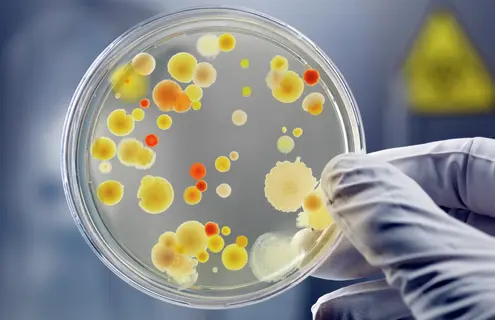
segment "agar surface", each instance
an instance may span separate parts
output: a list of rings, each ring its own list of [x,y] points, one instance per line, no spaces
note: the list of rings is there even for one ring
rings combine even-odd
[[[124,186],[119,182],[115,180],[108,180],[103,182],[98,185],[97,192],[97,197],[103,204],[111,206],[115,205],[119,203],[123,197],[124,193]]]
[[[116,109],[110,113],[107,119],[107,127],[110,132],[116,136],[125,136],[130,134],[134,130],[135,124],[132,115],[128,115],[124,109]]]
[[[277,163],[265,177],[265,196],[268,201],[276,210],[284,212],[296,212],[301,206],[305,197],[314,190],[317,183],[316,179],[313,177],[312,170],[309,168],[298,158],[295,162],[286,161]]]
[[[91,155],[96,159],[105,161],[111,159],[116,155],[117,149],[115,142],[111,138],[105,137],[100,137],[95,139],[92,144],[90,150]]]
[[[171,205],[174,199],[174,191],[172,186],[169,181],[161,177],[155,176],[147,175],[142,178],[137,194],[137,198],[140,199],[139,206],[146,212],[152,214],[159,214],[167,210]]]

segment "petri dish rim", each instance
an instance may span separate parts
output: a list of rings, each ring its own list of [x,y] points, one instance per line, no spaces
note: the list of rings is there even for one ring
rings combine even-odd
[[[158,15],[134,26],[111,43],[95,60],[81,80],[70,103],[62,134],[61,169],[64,190],[71,214],[79,230],[90,247],[104,264],[118,276],[133,287],[157,299],[178,305],[204,309],[223,309],[250,305],[267,299],[283,292],[301,282],[331,254],[334,245],[342,235],[335,225],[325,230],[322,237],[327,240],[311,250],[316,254],[305,266],[290,274],[287,278],[259,291],[248,293],[227,298],[213,298],[180,292],[150,277],[149,270],[138,265],[111,237],[105,237],[90,213],[97,209],[85,200],[93,197],[80,181],[85,179],[84,165],[81,155],[87,155],[86,145],[81,142],[81,137],[89,130],[90,125],[85,118],[95,89],[99,86],[110,65],[122,53],[122,49],[131,47],[140,41],[140,35],[155,32],[161,28],[179,23],[203,19],[221,20],[236,19],[265,27],[270,32],[289,39],[295,46],[306,50],[319,62],[319,66],[330,79],[332,87],[331,94],[344,127],[345,152],[365,152],[365,137],[360,115],[354,98],[343,77],[334,64],[319,47],[296,29],[268,15],[244,7],[214,6],[203,6],[185,9],[174,13]]]

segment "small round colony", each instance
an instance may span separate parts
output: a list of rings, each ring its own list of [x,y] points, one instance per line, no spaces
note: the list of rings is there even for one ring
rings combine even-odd
[[[97,196],[100,201],[104,204],[110,206],[115,205],[120,202],[123,197],[124,191],[124,187],[119,181],[111,180],[107,180],[107,181],[100,183],[97,189]]]
[[[107,127],[109,131],[113,134],[117,136],[125,136],[130,134],[134,129],[134,120],[132,115],[127,115],[125,109],[116,109],[110,113],[107,119]]]
[[[172,78],[179,82],[186,83],[190,82],[193,78],[193,75],[197,65],[197,61],[195,57],[189,53],[185,52],[180,52],[171,57],[168,63],[167,67],[168,71]]]
[[[190,186],[185,189],[183,197],[184,197],[184,201],[189,205],[194,205],[198,204],[201,200],[202,198],[202,194],[199,189],[195,186]]]
[[[150,100],[146,98],[145,98],[140,101],[140,105],[141,107],[146,109],[147,108],[150,106]]]
[[[200,222],[191,220],[183,223],[176,229],[176,237],[179,244],[183,246],[185,253],[195,257],[199,253],[206,250],[207,248],[208,237],[207,236],[204,229],[204,225]]]
[[[246,69],[249,68],[250,64],[250,63],[249,59],[245,58],[240,61],[240,65],[242,69]]]
[[[325,102],[325,97],[320,93],[315,92],[309,94],[303,99],[302,103],[302,107],[305,111],[314,116],[316,116],[322,113],[323,109],[323,105]]]
[[[281,132],[285,134],[287,131],[287,127],[285,126],[283,126],[281,131],[283,131]]]
[[[240,109],[236,110],[235,110],[232,115],[232,121],[236,126],[240,126],[244,125],[247,121],[247,113],[244,111]]]
[[[193,102],[192,103],[192,109],[196,111],[201,109],[202,105],[201,101],[195,101]]]
[[[171,266],[176,256],[175,252],[171,248],[167,247],[161,243],[156,243],[153,247],[151,253],[151,259],[153,264],[159,271],[164,272]]]
[[[228,33],[224,33],[226,34],[222,34],[218,39],[219,49],[224,52],[228,52],[232,51],[235,47],[236,43],[236,39],[235,38],[232,34]]]
[[[287,58],[284,57],[279,55],[275,55],[270,62],[270,70],[272,70],[278,72],[284,72],[288,70],[289,66]]]
[[[157,117],[156,123],[158,128],[162,130],[168,130],[171,126],[173,122],[171,117],[168,115],[164,114]]]
[[[205,263],[209,260],[209,256],[208,252],[204,251],[200,251],[202,252],[197,253],[196,257],[199,263]]]
[[[152,98],[157,107],[162,111],[166,112],[174,110],[177,100],[179,96],[182,92],[181,88],[175,81],[166,79],[168,80],[163,80],[157,83],[154,88],[152,92]]]
[[[131,65],[134,70],[137,73],[144,76],[150,75],[154,70],[156,66],[156,62],[153,56],[148,53],[143,52],[138,54],[132,59]]]
[[[174,111],[178,113],[184,113],[188,111],[191,107],[191,101],[185,92],[180,92],[177,97],[174,107]]]
[[[210,63],[204,62],[200,62],[202,63],[198,63],[195,69],[193,76],[193,82],[198,86],[203,88],[207,88],[211,86],[216,80],[217,76],[217,72],[215,68]]]
[[[277,163],[265,177],[265,196],[270,204],[277,210],[284,212],[295,212],[300,208],[306,195],[313,191],[318,181],[313,177],[311,168],[308,168],[298,157],[295,162],[286,161]]]
[[[115,142],[111,139],[107,137],[99,137],[93,141],[91,147],[90,152],[93,157],[98,160],[109,160],[113,158],[117,152],[117,148]]]
[[[242,92],[241,92],[243,97],[250,97],[252,93],[252,91],[251,87],[247,86],[243,86],[242,88]]]
[[[236,238],[236,244],[241,247],[245,248],[247,246],[248,242],[248,238],[246,236],[242,235]]]
[[[196,48],[200,55],[207,58],[215,58],[220,52],[219,40],[217,36],[213,34],[209,33],[207,33],[198,38],[196,45]]]
[[[304,90],[304,83],[302,79],[295,72],[291,71],[287,71],[284,75],[282,80],[276,88],[272,90],[272,94],[274,98],[280,102],[285,103],[290,103],[294,102],[300,98]]]
[[[155,176],[147,175],[142,178],[137,194],[137,198],[140,199],[139,206],[146,212],[152,214],[158,214],[163,212],[170,207],[174,199],[174,191],[172,186],[169,181],[161,177]]]
[[[117,156],[119,160],[123,165],[128,166],[135,166],[138,156],[140,153],[143,146],[141,142],[134,138],[126,138],[121,140],[118,146]]]
[[[298,128],[293,129],[292,133],[294,137],[298,138],[298,137],[302,136],[303,132],[303,129],[298,127]]]
[[[216,192],[220,198],[226,198],[230,196],[232,190],[229,184],[225,183],[221,183],[216,189]]]
[[[196,188],[201,192],[205,192],[207,189],[207,182],[204,180],[199,180],[196,184]]]
[[[217,253],[221,251],[224,247],[224,240],[219,234],[208,237],[207,247],[209,251],[213,253]]]
[[[304,71],[303,77],[304,81],[307,85],[312,86],[316,85],[319,81],[320,77],[319,72],[315,69],[308,69]]]
[[[217,171],[222,172],[226,172],[230,170],[231,164],[231,163],[228,157],[224,156],[219,156],[215,161],[215,167]]]
[[[226,236],[230,235],[231,231],[230,227],[226,226],[223,226],[221,229],[221,231],[222,235]]]
[[[145,142],[147,146],[151,147],[155,147],[158,144],[159,140],[157,136],[153,134],[148,134],[145,138]]]
[[[147,147],[141,147],[141,148],[137,154],[134,165],[136,169],[144,170],[148,169],[155,163],[156,157],[156,153],[151,149]]]
[[[218,235],[220,231],[218,224],[210,221],[205,224],[205,232],[208,237],[215,236],[213,235]]]
[[[196,180],[200,180],[204,178],[205,177],[207,172],[206,168],[203,163],[196,162],[191,165],[189,172],[191,177]]]
[[[102,161],[99,165],[98,167],[99,171],[103,174],[107,174],[111,172],[112,168],[112,164],[110,162],[106,161]]]
[[[229,157],[231,161],[237,161],[239,158],[239,153],[236,151],[232,151],[231,153],[230,151]]]
[[[144,119],[145,115],[143,109],[137,108],[135,108],[132,112],[131,114],[133,119],[136,121],[142,121]]]
[[[277,149],[282,153],[287,154],[291,152],[294,148],[295,144],[294,140],[289,136],[285,135],[280,137],[279,138],[277,141]]]
[[[170,231],[167,231],[160,235],[158,242],[164,245],[165,247],[173,249],[176,246],[177,242],[176,236],[174,232]]]
[[[187,86],[185,90],[184,91],[187,96],[190,100],[192,102],[197,102],[201,99],[203,95],[203,91],[202,88],[194,84],[190,84],[192,85]]]
[[[246,249],[235,244],[230,244],[223,250],[221,258],[222,262],[226,269],[233,271],[237,271],[242,269],[246,265],[248,261],[248,255]]]

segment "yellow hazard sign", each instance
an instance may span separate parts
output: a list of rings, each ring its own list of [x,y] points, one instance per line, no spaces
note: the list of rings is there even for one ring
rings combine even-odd
[[[409,102],[412,110],[423,113],[468,113],[490,111],[495,104],[495,88],[491,77],[482,60],[452,13],[445,10],[436,10],[429,16],[419,33],[406,60],[404,72]]]

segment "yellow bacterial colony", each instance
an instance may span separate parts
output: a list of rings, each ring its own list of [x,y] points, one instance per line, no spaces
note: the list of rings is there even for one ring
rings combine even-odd
[[[243,236],[238,236],[236,239],[236,244],[241,247],[245,248],[246,247],[248,243],[248,239],[247,237],[242,235]]]
[[[129,65],[124,65],[115,69],[115,70],[110,76],[110,80],[113,92],[119,97],[117,98],[126,102],[135,102],[137,101],[146,95],[149,89],[149,82],[147,77],[139,74]]]
[[[190,205],[195,205],[199,203],[201,201],[202,197],[202,193],[198,190],[196,186],[190,186],[185,189],[183,197],[185,202]]]
[[[183,223],[177,228],[176,233],[177,242],[184,247],[185,253],[192,256],[195,256],[199,253],[206,250],[208,242],[208,238],[205,232],[205,226],[201,223],[197,221],[188,221]]]
[[[193,75],[198,64],[196,58],[192,55],[188,53],[184,52],[180,52],[171,57],[168,63],[167,67],[168,71],[172,78],[179,82],[186,83],[190,82],[193,78]]]
[[[165,232],[159,237],[158,242],[164,245],[165,247],[174,249],[173,248],[176,246],[177,242],[177,239],[175,233],[170,231],[166,231],[168,232]]]
[[[174,199],[174,191],[172,186],[169,181],[161,177],[155,176],[147,175],[142,178],[137,194],[137,198],[140,199],[139,206],[146,212],[152,214],[158,214],[163,212],[170,207]]]
[[[287,127],[283,126],[282,129],[282,133],[284,133],[284,135],[287,131]]]
[[[229,157],[231,161],[237,161],[239,158],[239,153],[235,151],[231,151],[233,152],[230,152]]]
[[[210,63],[204,62],[202,62],[197,64],[196,68],[195,68],[192,80],[196,85],[203,88],[207,88],[211,86],[216,80],[217,76],[217,72],[215,68]]]
[[[157,117],[156,124],[157,122],[157,127],[162,130],[168,130],[171,126],[173,122],[171,117],[169,115],[163,114],[165,115],[159,115],[161,116]]]
[[[110,206],[115,205],[120,202],[123,197],[124,191],[124,187],[120,182],[113,180],[110,180],[103,182],[98,186],[97,191],[97,196],[100,201],[104,204]]]
[[[252,91],[251,87],[247,86],[243,86],[242,89],[242,96],[245,97],[250,97],[252,93]]]
[[[196,111],[201,109],[202,105],[201,101],[195,101],[193,102],[192,103],[192,109]]]
[[[143,52],[136,55],[132,60],[131,64],[134,71],[140,75],[146,76],[151,74],[154,70],[156,66],[155,58],[151,55]]]
[[[250,63],[249,59],[245,59],[247,58],[243,59],[240,61],[240,65],[242,69],[246,69],[249,68],[250,64]]]
[[[275,99],[283,103],[292,103],[300,98],[304,90],[304,81],[295,72],[291,71],[286,71],[281,81],[277,87],[273,89],[272,94]]]
[[[299,128],[295,128],[292,133],[294,137],[298,138],[298,137],[302,136],[303,132],[303,129]]]
[[[232,121],[236,126],[240,126],[244,125],[247,121],[247,115],[245,111],[238,109],[240,110],[235,110],[232,115]]]
[[[270,62],[270,69],[277,72],[284,72],[288,70],[289,66],[287,58],[284,57],[279,55],[276,55]]]
[[[235,47],[236,43],[236,39],[235,38],[232,34],[226,33],[224,34],[223,34],[218,38],[219,48],[220,50],[224,52],[228,52],[232,51]]]
[[[219,156],[215,161],[215,167],[217,171],[222,172],[226,172],[230,170],[231,164],[231,163],[228,157],[224,156]]]
[[[230,244],[223,250],[221,258],[224,265],[226,269],[233,271],[237,271],[242,269],[246,265],[248,261],[248,255],[246,249],[236,244]]]
[[[143,170],[148,169],[154,164],[156,157],[156,153],[150,148],[146,147],[139,141],[133,138],[123,138],[118,146],[117,155],[120,162],[124,165],[129,167],[134,166],[135,168]]]
[[[206,263],[209,259],[209,255],[207,251],[202,251],[197,254],[197,258],[198,262],[202,263]]]
[[[100,172],[104,174],[107,174],[111,172],[112,168],[112,166],[110,162],[106,161],[102,161],[99,165],[98,167]]]
[[[284,135],[285,136],[281,136],[277,141],[277,149],[282,153],[287,154],[291,152],[293,150],[295,145],[294,141],[290,136]]]
[[[316,230],[323,230],[333,223],[333,220],[324,202],[325,197],[323,191],[319,185],[315,191],[311,193],[304,199],[303,204],[303,212],[299,213],[297,220],[297,225],[300,227],[310,227]]]
[[[188,98],[193,102],[197,102],[201,99],[203,95],[203,91],[202,88],[194,84],[190,84],[192,85],[187,86],[184,92],[185,92]]]
[[[93,157],[98,160],[103,160],[103,161],[112,159],[115,156],[117,149],[115,142],[111,139],[107,137],[100,137],[96,139],[95,139],[91,146],[90,152]]]
[[[270,70],[267,75],[265,79],[266,84],[271,91],[272,89],[272,91],[280,86],[281,83],[284,78],[286,72],[279,72],[272,70]]]
[[[110,113],[107,119],[107,127],[109,131],[113,134],[117,136],[125,136],[130,134],[134,129],[135,124],[132,115],[127,115],[125,109],[116,109]]]
[[[216,192],[220,198],[226,198],[230,196],[232,190],[229,184],[225,183],[221,183],[216,189]]]
[[[214,253],[217,253],[221,251],[224,247],[224,239],[219,235],[214,235],[210,237],[208,237],[207,246],[208,250]]]
[[[265,196],[270,204],[277,210],[284,212],[296,212],[301,206],[305,197],[314,190],[317,182],[312,174],[312,170],[309,168],[298,158],[295,162],[283,161],[285,162],[277,162],[276,166],[265,176]]]
[[[196,45],[196,48],[199,54],[207,58],[214,58],[220,53],[220,49],[219,40],[217,36],[213,34],[209,33],[205,34],[198,38]]]
[[[309,94],[303,99],[302,106],[303,110],[304,110],[310,114],[315,116],[321,114],[323,110],[323,105],[325,101],[325,97],[320,93],[318,93],[314,92]]]
[[[231,231],[230,227],[226,226],[223,226],[221,229],[221,231],[222,235],[226,236],[230,235]]]
[[[132,112],[131,114],[134,120],[137,121],[142,121],[144,118],[145,114],[144,110],[143,110],[139,108],[135,108]]]

